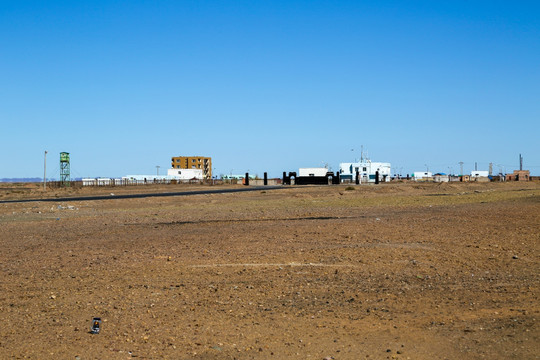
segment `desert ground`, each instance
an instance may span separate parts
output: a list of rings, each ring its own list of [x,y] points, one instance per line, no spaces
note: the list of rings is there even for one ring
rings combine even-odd
[[[241,193],[87,201],[0,203],[0,315],[0,358],[59,359],[427,359],[540,359],[540,253],[540,183],[521,183],[393,183],[376,185],[287,187]],[[0,200],[116,193],[184,191],[201,188],[177,185],[128,188],[54,189],[44,194],[38,184],[1,186]],[[100,334],[89,333],[93,316],[102,318]]]

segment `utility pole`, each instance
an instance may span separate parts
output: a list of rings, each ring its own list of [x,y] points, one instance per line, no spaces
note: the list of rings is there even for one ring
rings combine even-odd
[[[44,191],[46,191],[46,156],[48,152],[46,151],[44,151]]]
[[[460,175],[463,175],[463,166],[464,162],[460,161],[458,164],[460,165]]]
[[[160,165],[156,166],[157,170],[157,176],[159,176],[159,170],[160,166],[158,166]]]

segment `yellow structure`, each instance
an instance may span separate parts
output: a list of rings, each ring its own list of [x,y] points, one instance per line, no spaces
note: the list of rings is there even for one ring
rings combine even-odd
[[[171,164],[172,168],[177,169],[203,169],[203,177],[206,179],[212,179],[212,168],[211,157],[193,156],[179,156],[177,157],[172,157]]]

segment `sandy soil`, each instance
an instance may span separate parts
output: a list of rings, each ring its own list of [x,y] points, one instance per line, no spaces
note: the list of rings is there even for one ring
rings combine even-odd
[[[336,186],[293,188],[245,193],[57,203],[48,202],[0,204],[0,309],[3,319],[0,329],[0,358],[67,359],[124,359],[128,358],[223,359],[540,359],[539,301],[540,269],[540,183],[528,183],[414,184],[382,184],[378,186]],[[16,193],[22,186],[16,184],[0,188],[0,200],[31,197],[39,192],[39,184]],[[90,194],[96,192],[142,191],[132,189],[56,190],[54,196]],[[103,318],[100,334],[89,333],[92,317]],[[155,187],[152,191],[182,191],[190,188]]]

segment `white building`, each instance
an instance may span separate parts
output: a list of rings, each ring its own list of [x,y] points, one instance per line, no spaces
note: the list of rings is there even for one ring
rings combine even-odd
[[[172,179],[181,180],[191,180],[193,179],[202,180],[204,176],[203,173],[203,169],[194,169],[196,168],[188,169],[177,169],[171,168],[173,169],[168,169],[168,174],[166,175]]]
[[[436,182],[449,182],[450,180],[450,179],[449,175],[442,173],[438,173],[433,176],[433,181]]]
[[[359,173],[360,183],[375,182],[376,174],[378,171],[379,175],[379,181],[383,182],[386,181],[390,181],[391,167],[391,163],[373,162],[370,160],[365,160],[365,161],[349,163],[340,163],[340,177],[342,181],[355,181],[357,172]]]
[[[124,181],[131,182],[144,183],[163,182],[167,182],[173,180],[179,181],[196,180],[203,180],[203,169],[168,169],[168,175],[128,175],[122,178]]]
[[[489,171],[472,171],[471,174],[471,178],[488,177],[489,175]]]
[[[413,172],[413,174],[412,175],[415,181],[423,181],[432,180],[433,178],[432,172]]]
[[[314,177],[312,176],[319,177],[325,177],[328,171],[328,169],[323,167],[324,168],[299,168],[299,171],[298,176],[301,177]]]
[[[82,181],[82,185],[85,186],[95,186],[97,183],[97,179],[93,178],[83,178]]]

